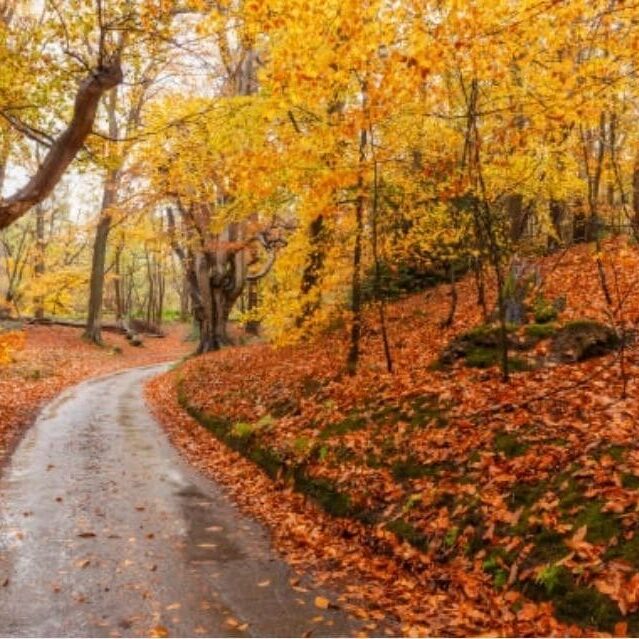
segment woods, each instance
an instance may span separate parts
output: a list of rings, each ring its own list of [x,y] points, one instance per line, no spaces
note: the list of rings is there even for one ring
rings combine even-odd
[[[29,358],[47,358],[32,344],[42,323],[82,332],[77,351],[106,370],[105,353],[139,362],[164,360],[157,341],[169,334],[172,353],[191,356],[174,371],[149,383],[147,398],[175,444],[198,467],[227,485],[271,531],[284,553],[316,575],[332,576],[331,562],[343,561],[350,608],[369,631],[404,635],[639,633],[637,390],[639,311],[639,7],[625,0],[220,0],[0,0],[0,371],[15,388]],[[76,375],[61,374],[56,390],[89,375],[89,364]]]

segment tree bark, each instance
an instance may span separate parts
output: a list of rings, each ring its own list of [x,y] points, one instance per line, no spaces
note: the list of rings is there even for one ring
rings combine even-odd
[[[9,197],[0,199],[0,229],[4,229],[18,219],[34,206],[45,199],[49,195],[78,153],[92,129],[100,100],[104,93],[118,85],[123,78],[119,57],[93,71],[80,85],[77,92],[71,121],[67,127],[52,144],[41,165],[25,186]]]
[[[36,206],[36,256],[34,268],[36,279],[41,278],[45,271],[44,253],[45,249],[44,224],[44,208],[41,203]],[[38,296],[34,301],[35,308],[34,313],[35,317],[39,319],[44,316],[43,296]]]

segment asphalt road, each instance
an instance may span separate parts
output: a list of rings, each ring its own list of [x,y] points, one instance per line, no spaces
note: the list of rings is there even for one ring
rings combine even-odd
[[[0,477],[0,636],[340,636],[353,634],[355,626],[339,608],[319,609],[316,604],[317,595],[334,602],[334,596],[291,581],[290,569],[269,547],[268,537],[260,525],[240,513],[219,486],[198,475],[175,452],[144,404],[142,392],[144,381],[163,367],[136,369],[81,384],[67,391],[45,408],[4,467]]]

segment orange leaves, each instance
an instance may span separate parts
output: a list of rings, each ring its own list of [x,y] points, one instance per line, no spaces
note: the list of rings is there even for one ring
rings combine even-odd
[[[13,354],[24,347],[25,339],[25,335],[23,331],[11,331],[9,332],[0,333],[0,365],[11,362]]]
[[[625,615],[636,611],[639,607],[639,572],[627,578],[622,570],[609,568],[606,574],[602,577],[595,580],[594,584],[600,592],[609,596],[617,603],[621,612]]]

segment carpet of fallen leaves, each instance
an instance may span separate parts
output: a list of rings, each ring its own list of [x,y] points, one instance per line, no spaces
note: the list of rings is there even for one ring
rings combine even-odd
[[[171,326],[165,338],[146,338],[142,347],[132,347],[123,336],[112,333],[104,333],[105,345],[101,347],[87,343],[81,336],[81,329],[68,327],[27,325],[24,329],[11,331],[12,343],[16,348],[11,350],[11,361],[0,364],[0,461],[6,455],[43,405],[65,388],[87,378],[102,375],[123,369],[179,359],[193,350],[193,344],[184,341],[185,330],[180,326]]]
[[[639,626],[639,408],[636,403],[639,348],[634,342],[624,350],[625,392],[619,353],[572,364],[556,364],[514,375],[504,384],[497,369],[478,370],[459,363],[445,370],[432,365],[445,345],[456,335],[482,322],[472,277],[459,282],[459,306],[453,327],[440,327],[448,311],[449,286],[441,286],[388,306],[389,331],[396,373],[386,374],[376,313],[367,320],[360,371],[354,378],[343,374],[347,335],[332,331],[319,341],[278,349],[263,344],[233,349],[189,360],[178,369],[150,383],[149,396],[173,440],[192,462],[226,485],[241,505],[270,526],[275,544],[298,568],[313,569],[318,578],[342,583],[345,606],[367,622],[375,635],[393,618],[406,635],[466,635],[470,634],[547,635],[638,634]],[[639,250],[623,241],[609,241],[603,258],[614,307],[607,306],[600,286],[593,247],[583,245],[538,260],[545,297],[566,296],[560,322],[588,318],[635,329],[639,321]],[[225,436],[239,454],[223,444],[198,422]],[[247,456],[259,462],[270,473],[259,471]],[[542,354],[549,347],[542,341],[536,349]]]

